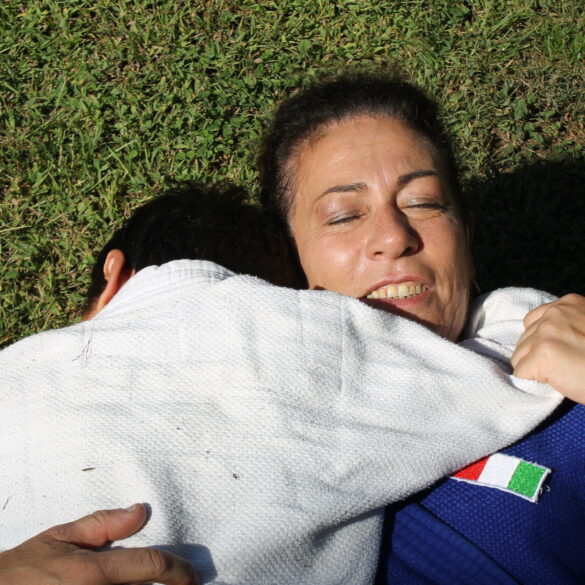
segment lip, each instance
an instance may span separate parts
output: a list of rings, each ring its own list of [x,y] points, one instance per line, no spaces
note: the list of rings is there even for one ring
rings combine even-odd
[[[417,320],[417,314],[433,293],[433,291],[428,280],[419,276],[407,274],[402,274],[381,280],[368,290],[368,291],[360,300],[370,306],[382,310],[398,314],[411,319]],[[415,296],[404,298],[390,298],[368,299],[367,295],[381,287],[393,284],[398,285],[405,282],[411,282],[425,286],[426,290]]]
[[[398,285],[405,282],[410,282],[424,286],[428,289],[414,297],[410,297],[413,299],[423,296],[432,291],[432,288],[428,280],[419,276],[404,274],[400,274],[392,277],[388,277],[378,282],[367,290],[360,298],[364,299],[375,290],[388,285]],[[409,299],[374,299],[377,300],[385,300],[399,301],[411,300]]]

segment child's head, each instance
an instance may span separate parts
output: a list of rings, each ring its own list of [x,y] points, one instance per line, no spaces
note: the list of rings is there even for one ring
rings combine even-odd
[[[294,273],[292,256],[285,240],[273,226],[272,221],[256,207],[245,203],[246,192],[232,184],[206,187],[193,183],[186,183],[168,191],[137,209],[120,229],[116,231],[99,254],[92,272],[91,280],[83,310],[85,317],[89,318],[105,305],[130,276],[148,265],[160,265],[176,259],[199,259],[213,261],[237,273],[251,274],[279,285],[294,286]]]

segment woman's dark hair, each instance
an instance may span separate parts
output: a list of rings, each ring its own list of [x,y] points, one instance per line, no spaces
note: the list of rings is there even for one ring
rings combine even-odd
[[[104,263],[109,252],[114,249],[120,249],[125,255],[125,268],[138,270],[151,265],[160,265],[176,259],[202,259],[216,262],[237,273],[251,274],[280,285],[291,286],[296,285],[292,256],[287,243],[268,217],[258,208],[245,202],[247,195],[243,189],[232,185],[205,186],[190,182],[175,187],[135,210],[129,219],[113,235],[101,251],[93,267],[90,283],[82,313],[88,312],[105,287],[106,283],[103,272]]]
[[[467,222],[468,210],[461,192],[455,159],[451,143],[438,116],[437,105],[415,86],[395,76],[380,74],[346,74],[333,79],[318,82],[300,91],[281,103],[263,140],[259,161],[262,204],[287,224],[292,207],[295,187],[294,163],[304,142],[315,138],[328,125],[358,116],[393,118],[402,122],[422,137],[438,157],[461,219]]]

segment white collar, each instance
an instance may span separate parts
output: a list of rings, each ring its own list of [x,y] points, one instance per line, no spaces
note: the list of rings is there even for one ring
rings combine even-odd
[[[173,294],[185,288],[190,288],[198,284],[206,284],[221,281],[236,274],[222,266],[210,261],[181,259],[169,262],[165,264],[148,266],[139,271],[126,282],[108,304],[94,318],[102,316],[110,316],[121,311],[141,305],[155,297],[159,298]]]

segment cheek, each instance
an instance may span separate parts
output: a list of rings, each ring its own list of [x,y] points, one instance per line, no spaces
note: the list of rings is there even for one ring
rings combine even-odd
[[[466,235],[462,227],[458,224],[454,225],[450,221],[450,225],[436,231],[433,236],[433,244],[432,246],[435,251],[435,259],[437,267],[442,267],[441,271],[443,275],[447,276],[446,280],[452,283],[458,289],[467,286],[471,278],[471,264]]]
[[[306,242],[304,246],[299,246],[299,253],[301,264],[307,278],[310,288],[321,288],[351,295],[356,271],[359,271],[360,257],[359,250],[345,242],[345,238],[331,237],[318,237]]]
[[[467,236],[462,233],[456,244],[456,272],[455,277],[462,289],[469,290],[470,284],[473,277],[473,266]]]
[[[442,326],[437,332],[452,341],[456,341],[459,337],[464,326],[468,309],[470,284],[472,277],[471,258],[468,250],[467,239],[463,232],[456,229],[449,232],[442,232],[435,242],[436,256],[431,260],[435,268],[438,286],[438,293],[436,310],[438,322]]]

